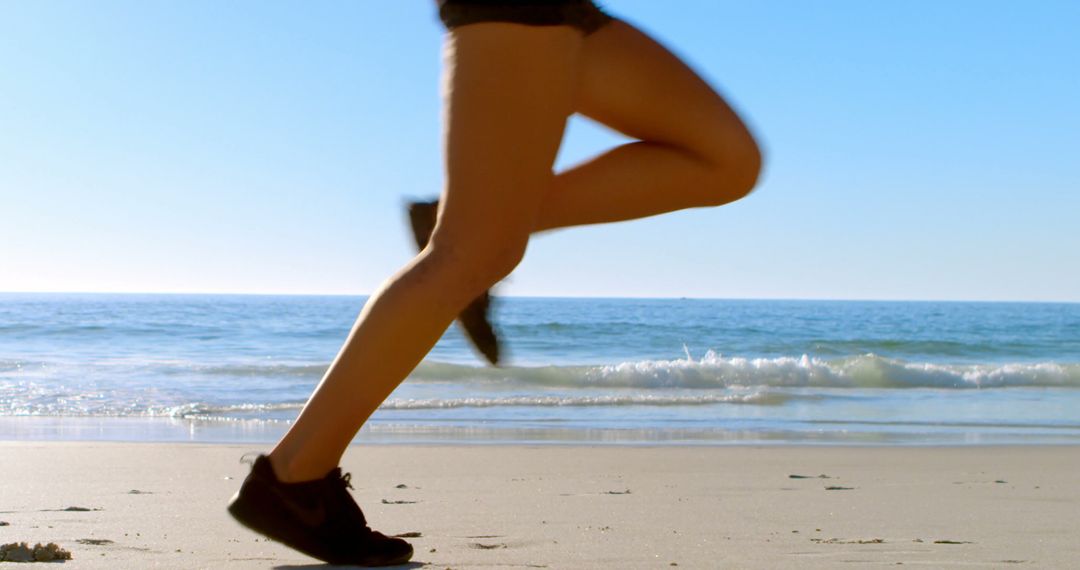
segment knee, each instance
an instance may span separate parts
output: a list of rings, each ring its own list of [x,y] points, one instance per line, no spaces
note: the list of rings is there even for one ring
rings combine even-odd
[[[763,162],[762,151],[752,136],[748,134],[724,145],[723,151],[714,155],[708,162],[710,166],[706,182],[703,185],[703,206],[719,206],[736,201],[750,194],[757,184],[762,170]]]
[[[473,232],[466,238],[449,238],[436,231],[430,241],[429,261],[439,267],[448,287],[459,292],[468,299],[480,294],[511,273],[523,259],[529,238],[529,232],[499,232],[482,230]]]
[[[733,168],[737,195],[735,199],[739,199],[750,194],[757,185],[763,168],[763,157],[761,149],[752,136],[748,136],[742,147],[741,154],[738,158],[738,166]]]

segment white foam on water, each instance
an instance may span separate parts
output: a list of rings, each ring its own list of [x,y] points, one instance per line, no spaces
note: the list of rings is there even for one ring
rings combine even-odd
[[[423,365],[413,375],[419,381],[508,381],[549,386],[598,388],[612,387],[712,389],[741,386],[859,388],[926,388],[963,389],[1009,387],[1080,387],[1080,364],[1036,363],[958,365],[910,362],[885,358],[871,354],[847,358],[826,360],[807,356],[762,358],[727,357],[711,351],[699,359],[641,360],[598,366],[561,366],[488,369],[437,363]]]
[[[1080,389],[1080,364],[1064,363],[959,364],[909,362],[872,355],[827,360],[807,356],[762,358],[726,357],[711,351],[698,359],[640,360],[604,365],[485,368],[432,362],[421,364],[407,382],[424,390],[425,399],[393,399],[384,404],[385,410],[506,407],[698,406],[712,404],[781,405],[791,399],[791,389],[895,389],[926,388],[952,390],[1038,387]],[[298,409],[325,367],[317,365],[247,364],[194,367],[187,370],[196,376],[180,382],[154,382],[151,368],[149,380],[109,384],[109,375],[99,375],[95,382],[72,376],[71,382],[39,377],[37,366],[13,363],[13,368],[0,377],[0,415],[189,417],[213,415],[284,416]],[[171,370],[185,367],[174,361],[164,365]],[[511,396],[503,395],[508,387],[516,392]],[[230,400],[250,403],[222,405]],[[296,381],[284,382],[285,377],[301,377]]]

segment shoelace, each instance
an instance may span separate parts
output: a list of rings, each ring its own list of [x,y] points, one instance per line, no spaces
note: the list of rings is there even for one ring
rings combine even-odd
[[[363,533],[369,535],[375,534],[368,524],[361,510],[347,489],[354,489],[351,483],[351,473],[345,473],[338,478],[341,485],[336,491],[340,493],[337,499],[341,507],[345,509],[347,516],[360,524]]]

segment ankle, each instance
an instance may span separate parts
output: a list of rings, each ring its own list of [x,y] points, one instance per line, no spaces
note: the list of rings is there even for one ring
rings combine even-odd
[[[277,480],[282,483],[299,483],[317,480],[324,478],[333,468],[326,469],[312,468],[311,466],[302,464],[295,459],[286,457],[281,452],[274,450],[267,457]]]

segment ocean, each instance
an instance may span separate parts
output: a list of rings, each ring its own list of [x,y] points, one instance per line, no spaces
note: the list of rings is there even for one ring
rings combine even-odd
[[[744,444],[891,445],[1080,444],[1080,304],[649,299],[519,298],[497,298],[495,318],[506,343],[507,363],[499,368],[484,367],[454,326],[357,436],[359,442],[390,443],[712,445]],[[340,346],[366,298],[342,296],[310,296],[0,293],[0,439],[237,442],[262,444],[276,440],[294,418]]]

